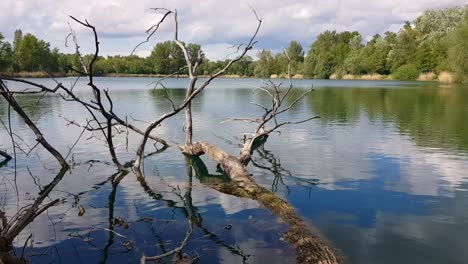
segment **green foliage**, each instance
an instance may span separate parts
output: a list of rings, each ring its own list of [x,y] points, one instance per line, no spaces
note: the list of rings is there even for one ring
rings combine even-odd
[[[304,51],[302,46],[299,42],[295,41],[291,41],[289,46],[286,50],[287,57],[289,57],[290,65],[291,65],[290,70],[290,74],[293,75],[298,74],[301,72],[304,60]],[[282,72],[287,73],[288,69],[287,68],[288,61],[286,59],[286,68],[283,69]],[[280,61],[281,65],[285,65],[285,64],[281,62]]]
[[[468,13],[468,6],[463,7],[455,7],[443,9],[435,10],[428,10],[421,16],[414,21],[415,29],[422,34],[418,38],[419,43],[427,43],[431,45],[440,41],[446,37],[451,32],[457,27]]]
[[[0,72],[5,71],[7,71],[9,67],[10,67],[12,63],[12,59],[13,51],[11,46],[9,42],[4,41],[4,38],[2,34],[0,32]]]
[[[400,66],[398,69],[393,72],[392,77],[397,80],[413,80],[417,79],[420,74],[420,72],[414,64],[407,64]]]
[[[449,38],[448,60],[453,71],[457,74],[457,78],[460,82],[468,80],[468,13],[464,20],[451,34]]]
[[[384,37],[376,35],[363,46],[362,37],[355,32],[345,32],[339,33],[327,31],[321,34],[313,44],[305,59],[304,70],[307,76],[317,78],[327,78],[332,74],[339,76],[346,74],[360,75],[376,73],[386,75],[391,74],[400,79],[414,79],[418,77],[415,73],[426,72],[433,72],[437,73],[447,70],[455,71],[466,79],[467,73],[464,69],[467,58],[463,57],[467,48],[466,44],[468,41],[465,37],[461,27],[464,15],[468,13],[468,6],[427,11],[412,23],[408,22],[401,29],[398,34],[386,32]]]
[[[396,41],[388,55],[387,61],[392,70],[394,71],[401,66],[408,63],[414,62],[416,58],[417,44],[416,39],[419,33],[413,28],[409,22],[407,22],[398,35]]]
[[[262,78],[268,78],[273,74],[278,74],[277,69],[278,71],[277,64],[277,59],[272,52],[273,51],[267,50],[263,50],[257,54],[258,60],[255,67],[254,72],[255,77]]]
[[[151,67],[153,72],[160,74],[172,74],[178,72],[185,65],[184,61],[184,56],[181,49],[172,41],[167,41],[160,43],[156,44],[148,59],[149,59]]]
[[[315,78],[328,78],[336,71],[343,68],[345,60],[351,51],[351,44],[355,46],[356,39],[361,35],[357,32],[344,32],[338,33],[335,31],[326,31],[318,36],[317,40],[312,45],[305,60],[304,72],[307,76]]]
[[[421,146],[426,146],[430,142],[431,146],[468,149],[468,122],[463,121],[468,119],[468,107],[466,107],[466,99],[468,95],[468,88],[454,85],[450,93],[440,93],[440,90],[412,89],[354,89],[350,88],[324,89],[317,89],[312,96],[305,97],[314,115],[319,115],[324,122],[345,123],[349,125],[356,124],[363,115],[372,121],[391,120],[396,123],[395,128],[410,136]]]

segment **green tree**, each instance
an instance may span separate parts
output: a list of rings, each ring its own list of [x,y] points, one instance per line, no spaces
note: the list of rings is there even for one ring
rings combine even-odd
[[[270,50],[263,50],[257,54],[258,60],[255,66],[254,73],[255,77],[264,78],[268,78],[273,74],[277,74],[276,69],[276,59],[272,51]]]
[[[8,71],[12,70],[12,62],[13,64],[12,56],[13,52],[12,49],[11,44],[6,41],[4,41],[4,37],[0,32],[0,72]]]
[[[50,47],[49,43],[39,39],[33,35],[28,33],[29,34],[24,35],[15,48],[15,59],[18,65],[20,70],[29,71],[36,71],[43,70],[52,71],[56,70],[57,63],[51,54]],[[15,42],[16,40],[16,32],[15,34]]]
[[[458,81],[468,81],[468,14],[464,20],[451,34],[449,38],[448,60],[452,69],[457,75]]]
[[[414,62],[416,58],[417,44],[416,40],[418,36],[418,32],[411,26],[410,22],[406,22],[404,26],[400,31],[396,39],[396,41],[392,49],[388,54],[387,61],[392,70],[394,71],[403,65]]]
[[[442,9],[430,10],[425,11],[424,14],[415,19],[414,24],[417,31],[421,33],[418,37],[418,42],[431,45],[438,42],[442,40],[460,24],[468,13],[468,5],[463,7],[454,7]]]
[[[148,59],[149,59],[152,66],[153,72],[159,74],[172,74],[177,72],[181,70],[185,65],[185,61],[183,53],[179,46],[178,46],[172,41],[167,41],[160,43],[156,44]]]
[[[301,68],[302,68],[302,64],[304,61],[304,51],[302,45],[297,41],[291,41],[287,49],[286,50],[288,56],[290,60],[291,68],[291,74],[293,75],[299,73]],[[286,73],[287,69],[285,69]]]
[[[405,64],[396,69],[392,75],[393,78],[399,80],[414,80],[419,77],[420,72],[414,64]]]
[[[339,71],[344,71],[344,62],[351,50],[350,44],[351,40],[360,34],[357,32],[349,32],[347,31],[339,33],[335,31],[326,31],[319,35],[317,39],[312,45],[305,59],[304,67],[304,71],[307,76],[317,78],[328,78],[332,74]]]
[[[390,72],[390,68],[387,63],[387,58],[389,53],[392,48],[391,43],[386,39],[390,38],[387,32],[387,36],[383,39],[379,34],[375,35],[373,39],[367,44],[366,48],[367,52],[366,61],[365,63],[367,67],[368,73],[389,74]]]
[[[13,66],[15,71],[19,71],[20,69],[20,67],[18,63],[19,55],[19,47],[22,40],[23,36],[22,30],[18,29],[14,31],[13,48],[14,64]]]

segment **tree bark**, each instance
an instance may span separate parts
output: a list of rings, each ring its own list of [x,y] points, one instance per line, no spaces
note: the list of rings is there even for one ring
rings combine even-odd
[[[186,105],[185,110],[185,117],[186,141],[186,145],[188,145],[192,144],[193,132],[192,117],[192,113],[191,102],[190,102]],[[193,92],[195,84],[197,79],[196,77],[192,76],[190,80],[189,86],[188,86],[186,94],[186,98],[188,98]]]

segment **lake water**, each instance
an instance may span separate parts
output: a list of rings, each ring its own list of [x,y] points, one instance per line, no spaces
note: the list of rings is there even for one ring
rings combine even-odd
[[[415,82],[299,80],[293,83],[299,90],[312,87],[316,90],[284,116],[292,121],[318,115],[322,118],[307,123],[283,128],[282,134],[273,134],[266,144],[257,150],[248,169],[258,183],[288,201],[305,222],[338,250],[348,263],[466,263],[468,256],[468,136],[468,87]],[[183,252],[200,263],[291,263],[295,261],[294,250],[281,237],[287,227],[275,215],[252,200],[221,194],[207,185],[208,178],[187,174],[185,157],[176,149],[171,148],[146,158],[144,163],[145,181],[139,181],[133,173],[117,178],[101,134],[86,132],[67,159],[74,165],[49,196],[62,199],[24,230],[15,241],[16,253],[21,255],[25,241],[32,234],[23,253],[35,263],[139,263],[141,256],[160,254],[179,246],[187,231],[189,215],[196,215],[193,234]],[[260,79],[218,79],[193,102],[194,140],[206,140],[233,154],[238,154],[242,133],[252,131],[253,125],[221,122],[229,117],[256,117],[262,112],[248,102],[267,102],[267,96],[253,90],[263,84]],[[59,170],[56,161],[38,146],[27,157],[19,148],[17,160],[0,169],[0,204],[10,217],[24,205],[32,203],[41,188],[49,183]],[[16,97],[55,147],[66,154],[82,132],[80,128],[68,124],[63,117],[83,123],[90,118],[80,105],[67,102],[56,96],[25,95]],[[152,78],[97,78],[96,82],[102,88],[109,88],[117,112],[141,128],[172,107],[158,90],[153,90]],[[184,142],[183,115],[177,115],[156,129],[155,133],[163,138],[179,142]],[[115,138],[119,159],[123,162],[132,160],[141,136],[130,133],[128,140],[123,132]],[[34,137],[13,111],[11,121],[13,131],[25,141],[16,138],[17,144],[26,151],[35,144]],[[175,101],[183,100],[187,79],[167,79],[165,83]],[[4,127],[0,125],[0,149],[11,151],[11,140]],[[76,89],[85,98],[92,96],[85,81],[80,80]],[[0,117],[7,125],[8,105],[0,99]],[[216,164],[205,157],[201,157],[212,174],[216,174]],[[151,143],[147,145],[147,154],[155,150]],[[67,85],[74,80],[70,78],[59,80]],[[86,209],[84,215],[79,216],[79,207]],[[51,80],[35,80],[52,85]],[[8,82],[11,88],[19,86]]]

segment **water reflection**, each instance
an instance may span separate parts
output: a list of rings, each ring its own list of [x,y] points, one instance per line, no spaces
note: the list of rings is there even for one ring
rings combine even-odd
[[[441,89],[429,87],[422,89],[351,89],[347,88],[323,89],[316,90],[309,98],[311,109],[322,117],[323,123],[341,123],[350,125],[354,124],[365,115],[370,121],[388,122],[395,123],[400,133],[409,135],[417,144],[421,146],[468,150],[468,122],[468,108],[466,100],[468,93],[466,87],[455,86]]]
[[[468,168],[468,88],[454,86],[447,88],[422,83],[298,81],[298,86],[307,89],[313,82],[316,89],[303,104],[298,104],[288,117],[299,119],[316,114],[323,118],[310,123],[287,128],[280,134],[274,134],[267,143],[256,151],[250,169],[258,184],[289,201],[301,217],[318,228],[343,254],[351,263],[464,263],[468,256],[464,249],[468,244],[463,234],[468,231],[468,179],[466,175]],[[59,203],[37,218],[14,242],[16,253],[21,256],[24,243],[32,232],[34,240],[33,247],[27,246],[24,253],[37,263],[61,262],[74,263],[89,261],[116,263],[136,262],[144,254],[149,256],[167,252],[180,245],[186,235],[189,219],[193,223],[194,231],[183,253],[200,263],[253,263],[257,262],[288,263],[294,261],[293,249],[279,238],[288,228],[257,202],[220,193],[207,185],[226,183],[229,179],[209,160],[186,160],[177,150],[170,148],[148,155],[145,161],[145,177],[139,178],[132,174],[116,176],[102,140],[87,133],[73,153],[75,167],[61,179],[50,195],[50,201],[60,199]],[[252,130],[249,124],[220,123],[228,117],[255,117],[262,111],[248,102],[265,103],[270,99],[250,88],[259,84],[258,80],[223,80],[205,92],[194,104],[196,139],[209,141],[236,155],[243,132]],[[105,87],[112,87],[111,94],[121,115],[147,122],[172,107],[163,96],[148,89],[149,80],[129,78],[123,81],[112,79],[98,79]],[[81,131],[66,125],[60,114],[83,123],[85,117],[79,108],[53,97],[40,99],[35,96],[21,96],[21,103],[32,107],[29,114],[33,115],[48,138],[53,138],[61,151],[67,151]],[[52,182],[54,161],[38,148],[27,157],[18,157],[18,183],[21,206],[32,203],[39,189],[32,179],[44,183]],[[14,171],[12,161],[0,165],[0,198],[9,217],[18,211],[12,184]],[[179,115],[160,126],[155,132],[162,137],[181,142],[184,137],[182,126],[183,116]],[[115,143],[122,161],[131,161],[140,138],[131,134],[127,151],[125,137],[116,136]],[[183,80],[170,80],[169,91],[174,100],[181,100],[185,94]],[[29,144],[35,141],[12,112],[13,130]],[[8,134],[0,127],[0,150],[7,150],[11,144]],[[0,118],[6,120],[8,109],[2,99],[0,103]],[[79,205],[87,210],[79,217]],[[136,122],[139,127],[144,127],[144,123]],[[83,96],[89,96],[84,89]]]

